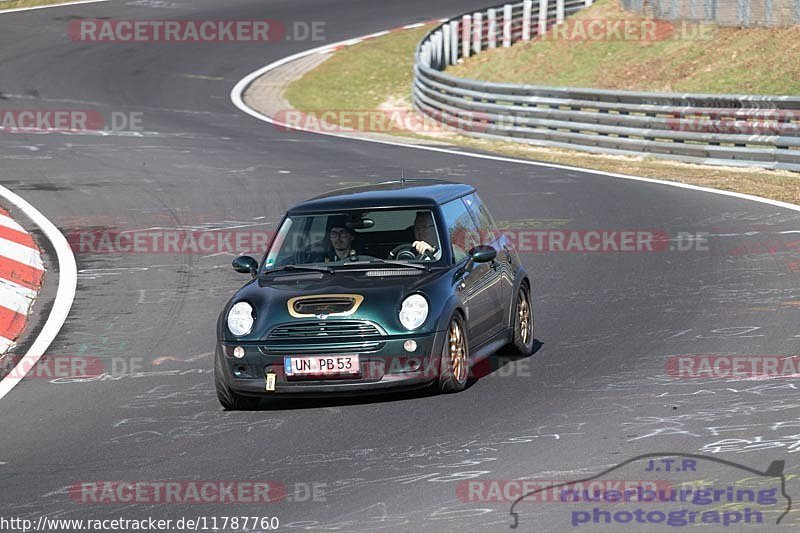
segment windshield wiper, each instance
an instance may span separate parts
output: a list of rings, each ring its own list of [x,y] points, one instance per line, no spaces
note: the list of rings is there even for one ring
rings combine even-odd
[[[390,260],[375,258],[369,261],[345,263],[345,265],[366,266],[370,266],[378,264],[386,264],[407,267],[430,272],[431,271],[431,267],[427,265],[414,263],[409,263],[397,260]]]
[[[262,271],[262,276],[272,273],[276,272],[285,271],[308,271],[326,273],[330,274],[334,274],[334,269],[331,267],[322,267],[307,265],[284,265],[286,266],[277,267]]]

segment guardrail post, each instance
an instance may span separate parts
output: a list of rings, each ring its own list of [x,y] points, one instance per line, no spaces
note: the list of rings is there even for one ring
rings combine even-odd
[[[513,5],[509,4],[504,5],[503,26],[503,47],[507,48],[511,46],[512,6]]]
[[[539,0],[538,23],[538,31],[537,36],[542,37],[546,32],[547,26],[548,4],[548,0]]]
[[[706,0],[705,5],[705,16],[707,21],[714,22],[716,21],[718,8],[717,4],[717,0]]]
[[[482,42],[483,22],[483,18],[482,13],[478,12],[473,15],[473,51],[477,54],[481,52]]]
[[[796,23],[800,22],[800,0],[795,0],[794,4],[794,8],[795,22]]]
[[[565,17],[565,11],[564,0],[556,0],[556,24],[563,24]]]
[[[450,64],[451,53],[450,50],[451,37],[450,36],[451,28],[450,24],[445,24],[442,26],[443,46],[443,56],[442,67],[444,68]]]
[[[670,18],[671,16],[671,20],[676,20],[679,18],[681,5],[680,4],[680,0],[672,0]]]
[[[454,20],[450,22],[450,28],[451,32],[450,35],[451,41],[450,45],[451,55],[451,64],[456,65],[458,61],[458,54],[459,52],[458,47],[459,25],[458,21]]]
[[[488,20],[488,48],[492,49],[496,48],[497,42],[497,22],[496,9],[493,8],[488,10],[487,14]]]
[[[773,4],[772,0],[765,0],[765,21],[767,26],[772,26],[774,22],[773,17]]]
[[[593,5],[593,0],[586,0],[585,2],[585,6],[588,7],[592,5]]]
[[[740,25],[746,27],[750,25],[750,6],[748,0],[738,0],[737,9],[738,20]]]
[[[467,59],[470,55],[471,25],[471,15],[464,15],[462,18],[462,33],[461,37],[462,41],[462,57]]]
[[[443,46],[442,31],[437,31],[434,35],[434,39],[433,43],[434,49],[434,67],[438,70],[443,70]]]
[[[532,8],[533,0],[524,0],[523,5],[522,35],[522,41],[529,41],[531,38],[531,20]]]

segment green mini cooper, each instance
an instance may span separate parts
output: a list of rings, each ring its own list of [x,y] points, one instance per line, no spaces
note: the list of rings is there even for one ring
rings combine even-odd
[[[460,391],[467,385],[471,365],[507,345],[524,356],[532,352],[534,328],[530,279],[513,248],[496,229],[491,216],[472,186],[437,180],[404,180],[338,190],[303,202],[288,211],[260,263],[247,255],[233,260],[235,271],[250,274],[252,279],[232,296],[218,319],[215,361],[215,381],[218,398],[225,409],[253,409],[263,398],[369,393],[434,385],[444,392]]]

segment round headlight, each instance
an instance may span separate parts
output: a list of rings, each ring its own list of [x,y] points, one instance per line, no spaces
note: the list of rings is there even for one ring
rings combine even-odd
[[[428,304],[425,298],[419,294],[412,294],[403,301],[399,315],[399,319],[401,323],[406,329],[411,330],[418,328],[423,324],[428,314]]]
[[[239,302],[232,306],[228,314],[227,321],[228,328],[233,335],[238,336],[242,336],[250,333],[254,322],[253,315],[253,309],[250,304],[243,302]]]

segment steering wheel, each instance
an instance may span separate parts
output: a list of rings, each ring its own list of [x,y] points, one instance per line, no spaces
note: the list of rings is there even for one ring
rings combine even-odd
[[[433,260],[433,256],[430,250],[428,250],[423,254],[418,254],[412,244],[401,244],[392,249],[389,254],[389,259],[406,260],[404,261],[417,260],[427,257]]]

